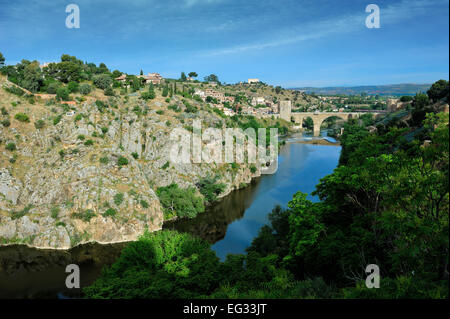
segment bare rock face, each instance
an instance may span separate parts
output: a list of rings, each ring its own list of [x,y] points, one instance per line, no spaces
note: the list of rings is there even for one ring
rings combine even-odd
[[[2,196],[8,201],[15,205],[17,204],[18,197],[19,197],[22,186],[22,184],[16,178],[12,177],[8,170],[6,168],[2,168],[1,170],[0,168],[0,196]]]
[[[147,231],[156,231],[162,229],[163,219],[163,210],[155,192],[158,187],[176,183],[182,188],[195,186],[200,179],[209,176],[220,176],[220,181],[226,185],[224,196],[260,175],[259,170],[251,174],[248,163],[232,170],[230,164],[172,164],[169,157],[172,146],[169,136],[172,129],[182,127],[196,117],[202,120],[205,127],[213,127],[223,121],[212,112],[201,111],[197,114],[178,113],[159,115],[153,108],[165,107],[162,101],[148,105],[136,99],[123,105],[117,100],[108,102],[111,106],[101,111],[94,103],[79,104],[72,112],[62,111],[59,106],[42,106],[39,114],[32,114],[31,118],[45,119],[45,127],[38,130],[32,124],[16,123],[7,128],[2,128],[2,140],[17,140],[16,161],[10,161],[11,153],[0,153],[0,202],[0,244],[26,244],[33,247],[67,249],[86,242],[111,243],[133,241]],[[119,165],[119,157],[126,157],[128,164]],[[61,114],[61,121],[55,121],[55,112]],[[133,111],[133,105],[138,105],[141,111]],[[36,104],[32,110],[40,108]]]

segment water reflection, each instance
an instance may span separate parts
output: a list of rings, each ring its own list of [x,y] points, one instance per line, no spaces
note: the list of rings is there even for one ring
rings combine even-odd
[[[190,220],[181,220],[165,224],[165,228],[186,232],[205,239],[213,244],[213,248],[221,259],[225,258],[227,254],[243,253],[257,235],[260,228],[268,222],[268,213],[277,205],[286,206],[296,192],[301,191],[310,194],[321,178],[331,173],[337,165],[341,148],[336,146],[309,145],[298,143],[298,140],[290,138],[284,147],[280,150],[279,165],[278,171],[272,175],[266,175],[255,181],[253,185],[246,189],[234,192],[206,213]],[[318,199],[309,195],[310,200]]]
[[[16,245],[4,247],[0,247],[0,298],[62,298],[69,297],[74,298],[81,297],[81,293],[80,289],[67,289],[65,286],[65,280],[68,275],[65,271],[66,266],[70,264],[77,264],[80,268],[80,283],[82,287],[92,284],[99,275],[103,266],[112,264],[115,261],[126,244],[124,243],[119,244],[103,245],[93,243],[75,247],[68,251],[56,250],[46,250],[31,248],[20,245]]]

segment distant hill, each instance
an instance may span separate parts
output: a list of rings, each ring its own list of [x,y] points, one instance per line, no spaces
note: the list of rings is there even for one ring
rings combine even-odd
[[[344,87],[325,87],[319,88],[311,87],[295,88],[291,88],[294,90],[298,90],[303,91],[307,93],[311,93],[327,95],[336,95],[340,94],[349,95],[358,95],[362,93],[366,93],[370,95],[393,95],[397,96],[404,95],[414,95],[419,92],[426,92],[431,86],[431,84],[395,84],[391,85],[382,85],[366,86]]]

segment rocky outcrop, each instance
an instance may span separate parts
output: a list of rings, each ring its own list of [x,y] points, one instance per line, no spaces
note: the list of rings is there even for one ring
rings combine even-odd
[[[170,162],[169,154],[172,144],[169,138],[170,132],[175,127],[181,128],[195,118],[201,119],[205,127],[216,127],[224,121],[212,112],[203,109],[195,115],[187,113],[157,112],[158,108],[165,107],[162,102],[157,101],[147,104],[137,99],[126,102],[117,99],[108,103],[109,107],[102,109],[93,104],[86,103],[80,104],[69,113],[58,106],[37,106],[32,118],[44,118],[47,124],[41,129],[35,129],[32,123],[12,123],[11,127],[1,127],[3,142],[16,141],[16,159],[11,160],[12,154],[3,149],[0,157],[0,194],[0,244],[25,244],[33,247],[67,249],[86,242],[111,243],[135,240],[146,231],[161,230],[163,222],[163,211],[155,192],[158,187],[176,183],[181,187],[194,186],[202,178],[209,176],[220,176],[220,182],[227,184],[222,197],[250,182],[253,177],[260,175],[259,170],[251,174],[248,164],[232,169],[230,164],[175,164]],[[119,165],[118,160],[122,156],[128,160],[128,165]],[[182,104],[176,97],[171,102]],[[56,121],[58,112],[61,117]]]

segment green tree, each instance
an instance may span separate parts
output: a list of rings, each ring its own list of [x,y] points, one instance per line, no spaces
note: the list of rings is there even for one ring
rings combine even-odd
[[[1,52],[0,53],[0,68],[4,66],[5,62],[5,58]]]
[[[56,97],[60,100],[64,101],[68,101],[70,100],[69,91],[66,87],[59,87],[56,92]]]
[[[441,79],[433,84],[429,90],[427,92],[428,96],[432,101],[436,102],[446,97],[448,102],[449,98],[448,100],[449,92],[449,82]]]
[[[172,184],[166,187],[161,187],[157,189],[157,194],[164,209],[164,213],[166,220],[176,216],[183,218],[184,217],[193,218],[198,214],[204,212],[205,208],[201,197],[197,196],[194,188],[189,188],[183,189],[179,188],[177,184]]]
[[[93,77],[93,81],[94,85],[101,89],[105,90],[106,89],[112,85],[112,81],[111,77],[107,74],[98,74],[100,75],[96,75]]]
[[[89,94],[92,90],[91,85],[87,84],[88,83],[84,83],[80,85],[79,90],[81,94],[85,95]]]

